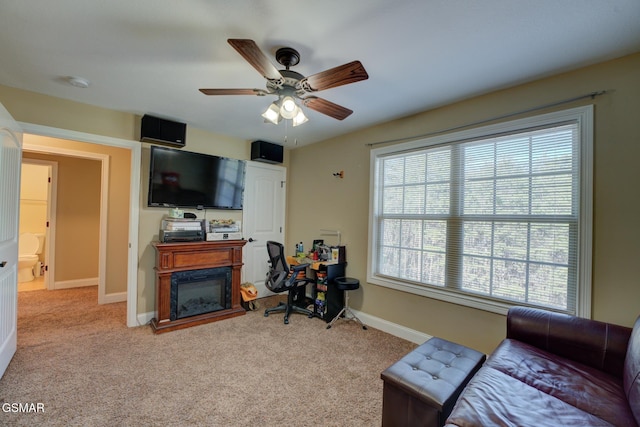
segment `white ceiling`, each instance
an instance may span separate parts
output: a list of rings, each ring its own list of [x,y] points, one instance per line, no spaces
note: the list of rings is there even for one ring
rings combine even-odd
[[[145,113],[183,122],[191,126],[247,140],[263,139],[293,148],[383,122],[517,84],[640,51],[640,0],[288,0],[50,0],[0,0],[0,84],[140,115]],[[198,88],[265,88],[265,80],[225,41],[229,38],[252,38],[270,59],[278,47],[289,46],[300,51],[301,63],[292,69],[306,76],[358,59],[370,75],[368,80],[315,93],[321,97],[355,111],[342,122],[307,109],[308,123],[295,128],[283,122],[276,126],[264,123],[260,115],[275,98],[251,96],[204,96]],[[73,88],[64,78],[77,75],[91,81],[88,89]]]

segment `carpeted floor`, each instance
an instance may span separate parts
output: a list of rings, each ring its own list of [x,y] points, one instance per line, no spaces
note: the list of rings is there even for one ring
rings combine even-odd
[[[262,300],[261,310],[234,318],[154,336],[149,326],[126,328],[126,303],[97,306],[97,287],[67,290],[19,292],[18,351],[0,382],[0,408],[9,408],[12,403],[34,403],[45,412],[15,413],[0,410],[0,425],[57,426],[253,426],[377,426],[381,425],[382,393],[381,371],[415,347],[412,343],[371,328],[365,331],[353,322],[340,321],[329,331],[323,321],[296,314],[291,316],[289,325],[283,325],[282,313],[263,317],[263,308],[277,303],[278,297]]]

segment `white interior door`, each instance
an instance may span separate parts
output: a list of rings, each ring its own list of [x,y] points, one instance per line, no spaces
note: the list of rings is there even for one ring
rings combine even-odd
[[[243,281],[253,283],[257,288],[259,298],[274,294],[266,289],[264,283],[265,277],[269,267],[266,246],[268,239],[284,243],[284,230],[286,194],[285,182],[287,170],[283,167],[257,162],[247,161],[243,210],[243,236],[248,241],[243,250],[244,265],[243,270]]]
[[[21,152],[22,134],[19,127],[4,107],[0,103],[0,377],[3,375],[17,349],[17,281],[19,208],[20,186]]]

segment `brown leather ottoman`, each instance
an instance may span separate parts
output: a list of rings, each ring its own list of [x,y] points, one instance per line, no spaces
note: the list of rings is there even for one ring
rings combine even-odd
[[[381,377],[384,382],[383,391],[383,410],[382,423],[383,427],[408,426],[443,426],[458,397],[468,382],[484,363],[486,355],[467,347],[434,337],[425,342],[381,373]]]

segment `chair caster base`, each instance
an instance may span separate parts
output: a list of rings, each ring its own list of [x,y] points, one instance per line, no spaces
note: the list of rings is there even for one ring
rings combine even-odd
[[[281,303],[275,307],[267,308],[264,313],[264,317],[268,317],[271,313],[280,313],[285,312],[284,324],[289,324],[289,317],[291,313],[297,313],[307,315],[308,319],[314,317],[314,313],[307,309],[290,304]]]

